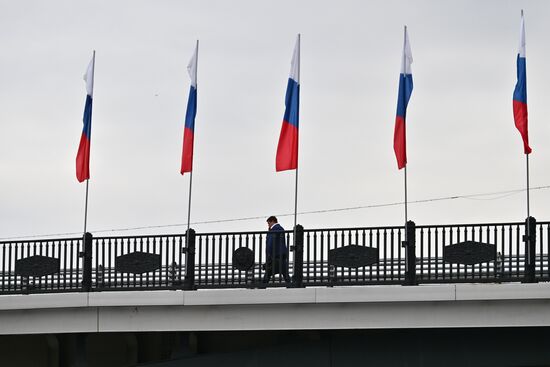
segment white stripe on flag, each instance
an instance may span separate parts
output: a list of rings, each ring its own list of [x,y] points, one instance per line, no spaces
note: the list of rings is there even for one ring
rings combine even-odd
[[[300,34],[298,34],[292,59],[291,64],[290,75],[289,77],[295,81],[299,84],[300,84]]]
[[[188,73],[190,77],[191,81],[191,85],[196,88],[197,86],[197,66],[198,46],[198,40],[193,54],[187,66]]]
[[[519,50],[518,49],[519,56],[524,58],[526,57],[526,53],[525,28],[523,12],[523,11],[522,9],[521,16],[520,31]]]
[[[85,80],[86,84],[87,95],[88,95],[93,98],[93,93],[94,73],[94,65],[95,61],[93,56],[92,59],[89,64],[84,75],[83,79]]]
[[[411,64],[413,63],[413,59],[412,54],[410,43],[408,35],[407,27],[405,25],[404,32],[404,37],[403,58],[401,68],[401,74],[412,74]]]

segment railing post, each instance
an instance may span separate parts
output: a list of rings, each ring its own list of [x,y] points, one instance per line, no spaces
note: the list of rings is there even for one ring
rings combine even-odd
[[[293,273],[292,282],[292,286],[295,288],[303,288],[303,263],[304,241],[304,227],[298,224],[295,228],[294,233],[294,245],[293,249],[294,253]]]
[[[183,287],[184,290],[195,290],[195,251],[196,235],[194,229],[188,229],[186,233],[186,246],[185,250],[186,258],[186,266],[185,277]]]
[[[408,221],[405,225],[405,241],[403,241],[402,246],[406,248],[405,261],[405,281],[403,285],[417,285],[416,272],[416,227],[414,221]]]
[[[536,255],[536,218],[529,216],[531,217],[526,218],[526,235],[522,238],[525,243],[525,273],[523,283],[535,283],[536,281],[535,273]]]
[[[83,273],[82,284],[83,292],[90,292],[92,287],[92,252],[93,254],[92,248],[93,236],[90,232],[86,232],[83,237],[83,252],[80,254],[83,259]]]

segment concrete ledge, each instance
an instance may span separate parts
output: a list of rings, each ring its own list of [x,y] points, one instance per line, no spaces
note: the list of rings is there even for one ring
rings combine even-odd
[[[190,291],[130,291],[75,293],[62,293],[19,295],[0,295],[0,310],[50,309],[61,308],[95,307],[182,306],[265,305],[271,304],[348,303],[413,302],[429,302],[513,300],[550,300],[550,283],[525,284],[515,283],[505,284],[451,284],[408,286],[393,285],[389,286],[360,286],[325,288],[326,287],[293,289],[281,288],[259,289],[221,289]]]
[[[50,294],[13,295],[6,295],[0,296],[0,310],[17,310],[32,309],[55,308],[80,307],[88,307],[88,293],[64,293],[58,294],[52,293]]]
[[[407,287],[398,285],[394,286],[376,286],[354,287],[326,288],[320,288],[316,289],[316,303],[346,303],[369,302],[418,302],[441,301],[451,301],[455,300],[455,284],[446,285],[431,285],[411,286]]]
[[[319,290],[315,288],[289,289],[283,288],[272,288],[270,289],[248,289],[204,290],[189,292],[185,292],[184,301],[184,305],[189,306],[215,305],[276,304],[316,303],[316,292]]]
[[[414,302],[358,303],[334,304],[294,304],[203,306],[187,307],[183,306],[161,307],[127,307],[100,308],[98,318],[98,331],[103,332],[138,331],[229,331],[272,330],[314,330],[447,328],[521,327],[550,326],[550,302],[545,300],[534,300],[526,301],[508,300],[504,301],[431,302],[420,303]]]
[[[454,284],[410,286],[376,286],[290,289],[280,288],[262,290],[254,289],[203,290],[195,291],[147,291],[14,295],[0,296],[0,334],[22,334],[96,332],[153,331],[271,330],[330,329],[487,327],[550,326],[550,283],[534,284]]]
[[[91,308],[66,308],[64,309],[57,308],[53,309],[38,309],[18,310],[0,311],[0,335],[29,334],[66,333],[95,332],[98,330],[98,316],[97,309]]]
[[[168,306],[173,305],[184,305],[184,291],[138,291],[120,292],[116,292],[95,292],[89,293],[89,301],[88,306],[92,307],[125,306],[147,306],[164,305]]]
[[[510,283],[506,284],[456,284],[456,300],[507,300],[538,299],[550,299],[550,283],[531,283],[527,284],[515,283]]]

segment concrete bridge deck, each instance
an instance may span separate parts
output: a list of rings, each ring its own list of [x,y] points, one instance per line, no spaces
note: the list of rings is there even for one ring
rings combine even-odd
[[[417,328],[475,328],[550,326],[550,283],[523,284],[510,283],[506,284],[449,284],[412,286],[382,286],[287,289],[283,288],[261,289],[224,289],[189,291],[139,291],[6,295],[0,296],[0,334],[8,335],[21,334],[158,331],[229,331],[284,330],[398,329]]]

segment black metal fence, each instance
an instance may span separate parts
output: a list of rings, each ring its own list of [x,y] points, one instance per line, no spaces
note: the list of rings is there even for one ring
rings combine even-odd
[[[378,284],[399,284],[405,282],[406,264],[406,249],[401,245],[405,238],[405,231],[403,227],[382,227],[378,228],[321,229],[304,231],[304,285],[310,286],[355,285]]]
[[[524,222],[508,223],[467,224],[416,226],[412,221],[401,227],[305,229],[298,225],[293,231],[276,232],[246,232],[197,234],[192,230],[185,234],[140,236],[94,237],[88,233],[82,238],[24,241],[0,242],[0,294],[84,291],[227,288],[296,287],[385,284],[413,285],[422,283],[497,282],[527,282],[550,281],[550,222],[537,222],[533,217]],[[266,283],[266,273],[273,276]]]
[[[28,241],[6,242],[0,242],[0,294],[11,293],[38,292],[81,291],[83,280],[83,263],[81,255],[83,248],[83,238],[73,238],[69,239],[59,239]]]
[[[185,271],[185,256],[184,252],[186,241],[186,235],[162,235],[158,236],[106,237],[92,238],[92,260],[91,283],[94,290],[111,290],[134,289],[176,289],[181,287]]]

